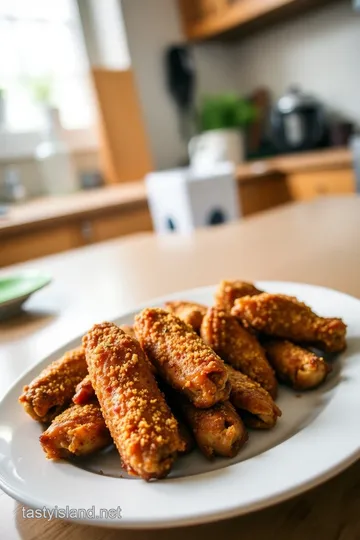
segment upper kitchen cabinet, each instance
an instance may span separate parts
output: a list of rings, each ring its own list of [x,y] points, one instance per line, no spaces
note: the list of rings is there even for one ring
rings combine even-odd
[[[244,31],[262,24],[277,20],[283,17],[290,16],[305,10],[330,1],[332,0],[178,0],[185,33],[188,39],[196,41],[219,37],[236,29]]]

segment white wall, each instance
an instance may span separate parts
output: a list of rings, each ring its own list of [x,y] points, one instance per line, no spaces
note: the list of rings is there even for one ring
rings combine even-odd
[[[176,0],[122,0],[122,6],[131,58],[132,68],[134,70],[152,150],[156,167],[161,169],[177,166],[180,161],[186,157],[186,147],[180,135],[176,108],[166,89],[164,71],[164,53],[167,46],[178,43],[182,43],[184,39]],[[231,63],[226,47],[219,45],[206,45],[196,46],[194,53],[195,62],[198,73],[198,85],[199,91],[215,92],[228,89],[234,85]]]
[[[303,89],[317,95],[325,104],[360,123],[360,14],[353,11],[351,0],[342,0],[290,21],[276,26],[232,46],[232,56],[237,87],[243,92],[249,92],[258,86],[266,86],[271,89],[275,98],[279,97],[290,84],[299,83]]]
[[[354,119],[360,124],[360,14],[353,12],[351,0],[339,0],[338,2],[262,31],[240,42],[216,43],[205,43],[194,47],[195,66],[197,71],[198,95],[233,90],[246,94],[258,86],[268,86],[277,99],[291,83],[298,83],[307,91],[315,94],[331,107]],[[177,0],[117,0],[122,6],[132,67],[134,71],[142,109],[156,168],[162,169],[177,166],[186,156],[186,146],[181,138],[176,108],[166,89],[164,70],[164,53],[167,46],[184,41],[178,9]],[[120,51],[120,47],[114,41],[108,52]],[[83,8],[90,0],[77,0]],[[97,48],[92,55],[100,54]],[[98,40],[101,45],[103,32]],[[106,0],[107,3],[113,4],[113,0]]]
[[[87,52],[92,66],[118,70],[125,70],[129,68],[131,63],[129,53],[121,7],[117,0],[82,0],[77,0],[82,27],[84,34]]]
[[[137,0],[122,0],[123,12],[127,34],[132,66],[136,80],[152,151],[156,167],[161,168],[174,166],[185,152],[178,129],[178,123],[175,110],[166,91],[165,86],[163,68],[163,58],[165,46],[173,42],[178,42],[183,38],[174,2],[170,0],[153,0],[149,1]]]

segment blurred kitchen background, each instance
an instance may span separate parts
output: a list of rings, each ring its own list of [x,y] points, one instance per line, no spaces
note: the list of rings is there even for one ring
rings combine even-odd
[[[0,267],[6,265],[137,232],[154,230],[158,233],[190,232],[197,227],[214,225],[255,214],[281,204],[323,196],[357,193],[360,181],[360,0],[55,0],[0,0]]]

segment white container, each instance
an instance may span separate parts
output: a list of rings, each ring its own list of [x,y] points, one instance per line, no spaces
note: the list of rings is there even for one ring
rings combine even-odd
[[[151,173],[146,178],[146,182],[149,204],[155,231],[160,234],[165,234],[173,232],[191,233],[194,229],[233,221],[239,219],[240,215],[238,199],[238,193],[234,166],[228,162],[215,165],[211,173],[201,173],[192,169],[180,169]]]
[[[189,155],[191,167],[197,170],[209,170],[216,164],[224,162],[231,162],[236,165],[241,163],[245,160],[244,138],[243,134],[240,130],[230,129],[220,129],[205,132],[192,138],[189,144]]]
[[[35,156],[39,166],[40,173],[42,177],[43,193],[50,195],[63,195],[72,193],[78,190],[80,185],[72,160],[68,146],[64,138],[64,135],[59,116],[59,110],[50,107],[47,111],[47,120],[48,126],[46,136],[44,141],[40,143],[36,149]]]
[[[6,104],[4,95],[3,91],[0,90],[0,130],[4,129],[5,128],[6,120]]]
[[[352,150],[353,154],[353,160],[355,172],[356,188],[356,192],[360,194],[360,135],[354,135],[351,140],[350,146]]]

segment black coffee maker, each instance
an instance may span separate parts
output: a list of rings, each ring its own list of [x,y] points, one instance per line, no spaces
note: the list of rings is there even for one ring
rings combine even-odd
[[[314,149],[322,145],[326,132],[326,119],[323,106],[314,98],[301,92],[299,88],[295,87],[291,87],[287,93],[281,97],[277,104],[273,107],[271,115],[271,130],[273,142],[279,151],[284,152],[291,152]]]

